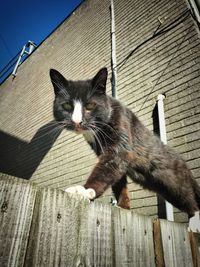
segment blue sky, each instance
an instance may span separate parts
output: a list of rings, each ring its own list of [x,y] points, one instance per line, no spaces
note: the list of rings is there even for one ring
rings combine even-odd
[[[38,45],[48,36],[51,31],[55,29],[57,25],[78,6],[83,0],[36,0],[32,1],[14,0],[10,1],[1,1],[0,12],[0,70],[18,53],[27,42],[29,40],[34,41]]]

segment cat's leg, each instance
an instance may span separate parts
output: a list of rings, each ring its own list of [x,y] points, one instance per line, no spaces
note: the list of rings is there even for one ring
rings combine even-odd
[[[165,169],[155,168],[151,173],[150,171],[146,174],[140,173],[132,168],[128,174],[131,179],[135,182],[139,184],[145,189],[156,192],[163,196],[166,200],[179,209],[187,213],[191,218],[198,209],[197,203],[195,197],[194,189],[191,185],[190,180],[193,178],[182,180],[182,177],[177,177],[172,169]]]
[[[173,170],[169,169],[155,169],[152,173],[147,179],[144,187],[156,192],[163,196],[166,200],[182,211],[186,212],[190,218],[191,217],[194,216],[195,212],[199,210],[197,202],[195,196],[195,191],[193,185],[193,180],[192,176],[186,176],[187,170],[182,171],[177,173]]]
[[[116,183],[126,174],[128,165],[129,164],[128,160],[123,159],[119,157],[117,153],[112,153],[112,152],[109,154],[104,154],[99,157],[99,161],[96,165],[88,179],[83,187],[79,186],[71,187],[65,190],[67,192],[75,194],[79,194],[84,196],[91,200],[98,197],[102,195],[106,189]],[[124,196],[125,194],[125,187],[124,189]],[[125,152],[123,155],[124,156]]]
[[[128,163],[126,160],[122,160],[119,156],[113,153],[109,154],[103,154],[99,159],[99,161],[93,170],[91,174],[86,182],[84,186],[86,190],[90,189],[94,190],[96,195],[95,198],[101,196],[108,187],[113,185],[117,183],[125,175],[127,171]],[[123,191],[124,197],[127,192],[126,193],[125,187]]]
[[[112,186],[112,190],[114,194],[117,201],[117,205],[122,208],[126,209],[130,209],[130,201],[129,194],[127,186],[127,179],[126,175],[123,175],[121,179],[113,185]]]

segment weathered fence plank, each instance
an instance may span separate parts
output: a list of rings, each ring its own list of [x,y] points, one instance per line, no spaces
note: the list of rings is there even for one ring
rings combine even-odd
[[[79,240],[78,247],[79,247],[77,255],[76,264],[75,266],[96,267],[109,267],[113,266],[113,238],[112,229],[113,227],[111,218],[111,208],[109,205],[98,202],[91,202],[86,208],[82,210],[81,221],[81,228],[79,234]]]
[[[174,223],[164,220],[160,220],[161,236],[163,251],[165,266],[166,267],[193,267],[192,254],[191,250],[189,237],[186,225],[178,223]]]
[[[115,244],[115,264],[114,266],[118,267],[125,266],[130,267],[134,266],[141,267],[154,267],[155,265],[154,245],[153,238],[153,231],[152,220],[145,216],[135,214],[131,212],[120,209],[114,209],[113,213],[113,217]]]
[[[45,188],[38,191],[37,197],[29,240],[25,266],[29,267],[32,266],[42,267],[49,266],[47,267],[64,266],[74,266],[74,262],[77,256],[77,252],[79,239],[79,233],[82,210],[85,205],[84,201],[77,197],[75,198],[68,194],[62,191],[54,189]]]
[[[20,179],[19,180],[5,175],[1,175],[0,180],[0,245],[0,267],[6,267],[23,266],[26,250],[31,223],[34,204],[35,200],[36,191],[36,187],[27,182]]]

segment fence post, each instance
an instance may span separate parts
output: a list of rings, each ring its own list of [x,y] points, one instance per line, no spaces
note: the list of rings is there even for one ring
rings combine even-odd
[[[161,234],[161,230],[160,223],[159,219],[157,219],[153,221],[153,226],[154,242],[155,258],[156,267],[165,267],[163,253],[162,241]]]

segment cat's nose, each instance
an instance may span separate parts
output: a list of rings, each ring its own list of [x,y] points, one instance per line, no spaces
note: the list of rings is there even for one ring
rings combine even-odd
[[[75,123],[75,127],[80,127],[82,123],[83,122],[75,122],[74,125]]]
[[[75,131],[76,129],[77,131],[81,129],[82,121],[78,122],[74,122]]]

